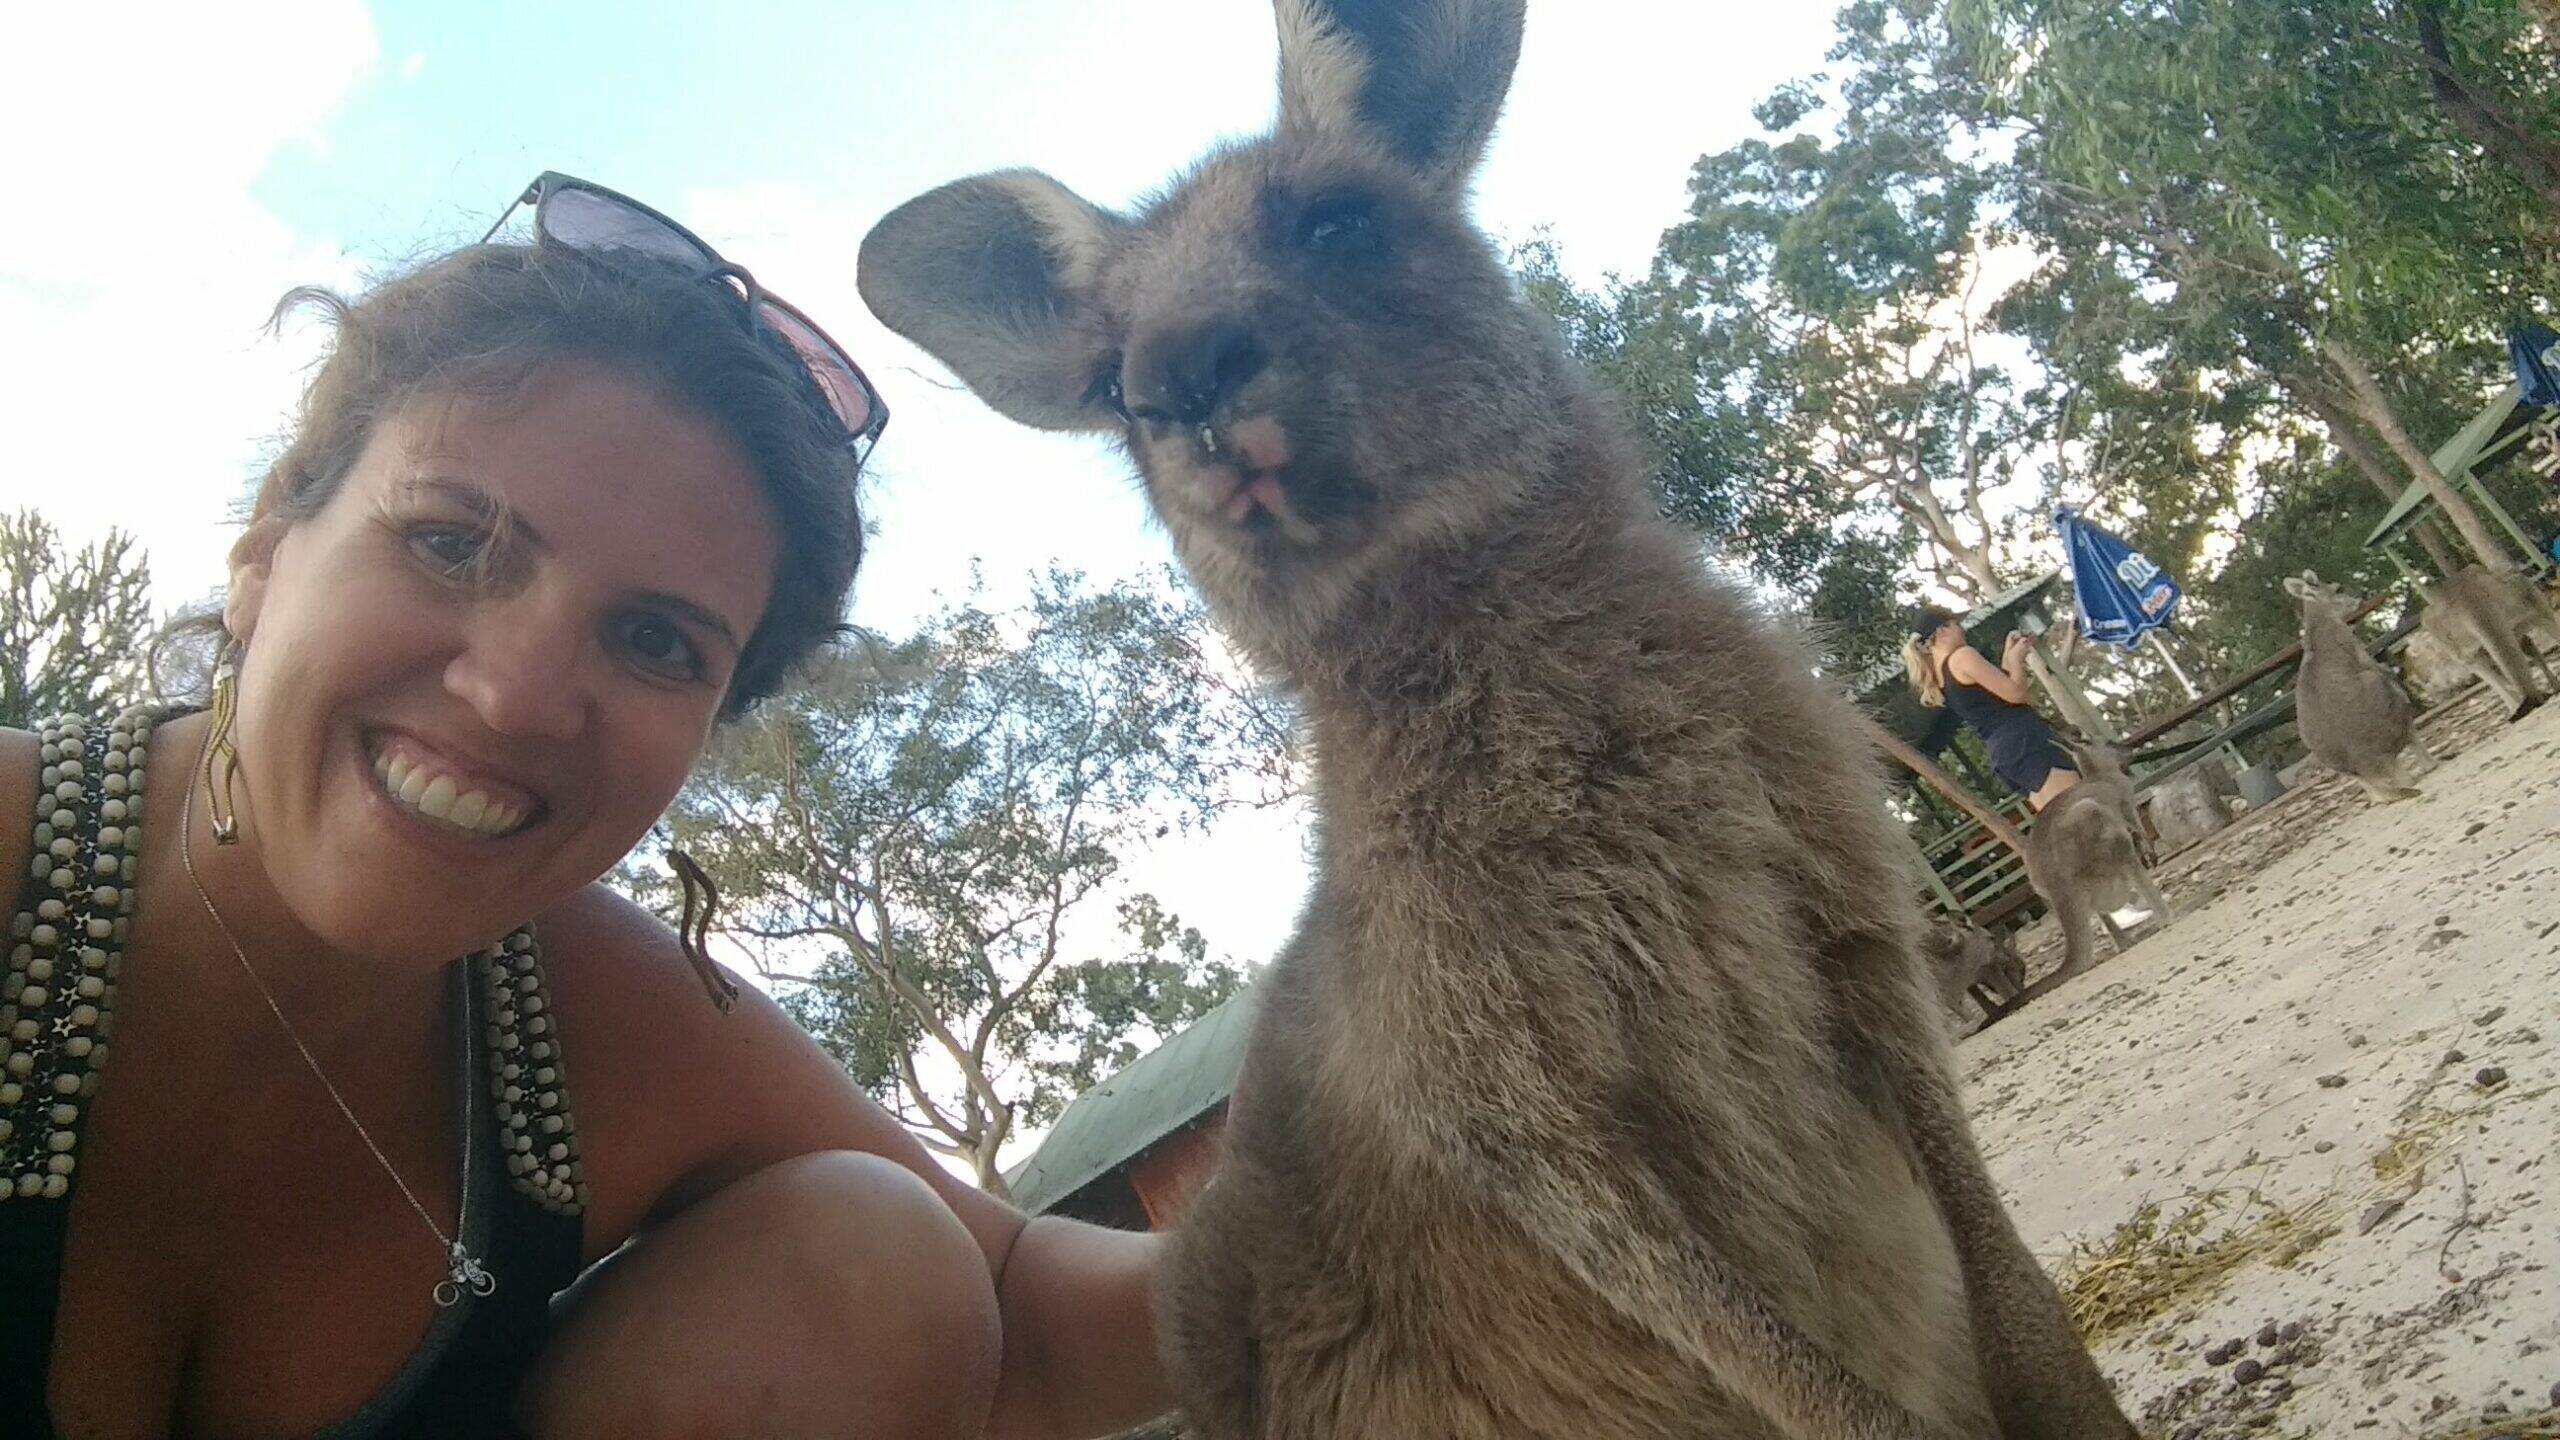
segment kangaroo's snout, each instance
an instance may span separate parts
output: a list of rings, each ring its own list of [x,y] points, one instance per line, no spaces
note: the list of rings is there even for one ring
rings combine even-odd
[[[1252,327],[1239,317],[1221,316],[1201,322],[1163,327],[1144,336],[1129,349],[1122,380],[1127,409],[1133,419],[1156,425],[1199,426],[1216,419],[1220,408],[1269,365],[1270,351]]]

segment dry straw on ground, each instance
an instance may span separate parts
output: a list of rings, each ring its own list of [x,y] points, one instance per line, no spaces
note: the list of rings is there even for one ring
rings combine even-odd
[[[2102,1241],[2077,1244],[2054,1274],[2066,1307],[2085,1339],[2093,1345],[2121,1332],[2149,1325],[2220,1290],[2233,1274],[2258,1262],[2288,1267],[2338,1230],[2337,1206],[2328,1200],[2305,1208],[2289,1208],[2250,1190],[2214,1189],[2147,1203]]]
[[[2295,1205],[2281,1204],[2254,1190],[2218,1188],[2147,1202],[2103,1240],[2077,1243],[2052,1272],[2072,1318],[2092,1346],[2128,1330],[2153,1324],[2219,1291],[2236,1272],[2259,1262],[2287,1268],[2338,1231],[2345,1217],[2387,1198],[2408,1198],[2425,1184],[2425,1165],[2446,1137],[2512,1099],[2539,1097],[2551,1087],[2526,1092],[2504,1086],[2455,1109],[2427,1103],[2422,1095],[2403,1108],[2397,1129],[2369,1159],[2376,1184],[2351,1194],[2337,1189]]]

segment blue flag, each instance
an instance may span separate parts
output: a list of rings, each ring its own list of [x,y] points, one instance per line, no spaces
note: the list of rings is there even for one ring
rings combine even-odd
[[[2560,335],[2541,325],[2528,325],[2510,333],[2510,352],[2524,403],[2547,408],[2560,408]]]
[[[2053,515],[2068,556],[2084,634],[2094,641],[2130,649],[2148,632],[2169,623],[2183,594],[2179,586],[2159,567],[2114,535],[2087,522],[2070,507],[2058,507]]]

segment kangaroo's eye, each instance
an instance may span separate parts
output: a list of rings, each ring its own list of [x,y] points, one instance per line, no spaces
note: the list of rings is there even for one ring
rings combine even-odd
[[[1123,360],[1121,355],[1115,352],[1106,356],[1098,368],[1086,394],[1086,403],[1100,406],[1125,422],[1130,418],[1126,407],[1121,378]]]
[[[1379,227],[1373,204],[1366,195],[1338,194],[1321,199],[1309,205],[1300,218],[1299,237],[1303,247],[1318,254],[1345,255],[1373,251],[1379,243]]]

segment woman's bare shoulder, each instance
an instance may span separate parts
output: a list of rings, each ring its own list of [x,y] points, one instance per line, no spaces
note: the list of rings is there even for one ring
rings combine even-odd
[[[742,983],[733,1009],[722,1012],[687,959],[671,926],[600,881],[544,915],[536,922],[558,1019],[570,1097],[591,1195],[588,1247],[601,1248],[746,1174],[782,1159],[823,1149],[862,1149],[940,1176],[940,1168],[761,988]]]
[[[1962,678],[1982,675],[1998,668],[1979,650],[1969,644],[1960,647],[1950,653],[1946,667],[1949,673]]]
[[[0,727],[0,866],[0,877],[9,877],[0,890],[14,905],[32,852],[33,807],[38,779],[40,739],[34,732]]]

